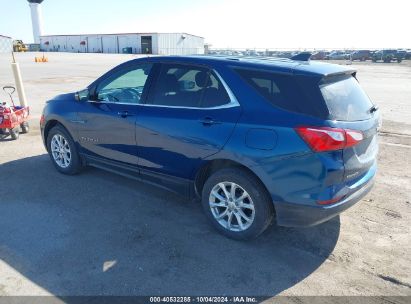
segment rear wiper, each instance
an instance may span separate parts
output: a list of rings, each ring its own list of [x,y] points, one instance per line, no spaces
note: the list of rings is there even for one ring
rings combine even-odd
[[[374,105],[369,109],[369,113],[371,114],[375,112],[379,109],[379,107],[375,105]]]

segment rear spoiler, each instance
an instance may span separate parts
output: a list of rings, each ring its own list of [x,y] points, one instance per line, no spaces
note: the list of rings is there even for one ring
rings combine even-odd
[[[357,72],[356,70],[347,70],[347,71],[332,73],[328,74],[323,76],[320,82],[323,83],[332,82],[337,78],[350,75],[356,79],[358,81],[357,76],[356,78]]]

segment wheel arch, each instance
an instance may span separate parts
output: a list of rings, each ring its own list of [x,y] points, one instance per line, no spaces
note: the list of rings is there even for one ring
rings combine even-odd
[[[69,130],[60,120],[56,119],[53,118],[53,119],[48,120],[45,125],[43,133],[44,135],[44,143],[46,147],[47,150],[47,141],[48,135],[51,129],[56,126],[58,125],[65,129],[66,132],[71,136],[73,140],[75,140],[72,134]]]
[[[258,175],[258,174],[245,165],[235,161],[228,159],[214,159],[209,161],[202,165],[195,176],[194,182],[195,194],[200,197],[203,189],[203,187],[206,181],[211,175],[219,170],[229,168],[239,168],[247,172],[256,178],[257,181],[262,185],[269,196],[271,197],[270,192],[263,181]]]

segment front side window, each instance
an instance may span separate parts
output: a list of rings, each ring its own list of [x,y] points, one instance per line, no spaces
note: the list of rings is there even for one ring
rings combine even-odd
[[[120,71],[111,76],[100,84],[97,89],[97,100],[103,102],[135,104],[140,104],[145,86],[152,67],[152,64],[144,64],[134,68]]]
[[[207,68],[203,67],[175,64],[163,64],[156,82],[152,89],[148,100],[148,104],[175,107],[206,108],[215,107],[230,103],[230,98],[223,85],[214,74]]]

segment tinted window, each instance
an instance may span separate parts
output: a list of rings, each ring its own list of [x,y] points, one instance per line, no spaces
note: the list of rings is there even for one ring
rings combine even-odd
[[[329,79],[327,82],[320,84],[320,89],[329,110],[332,119],[344,121],[352,121],[369,119],[371,115],[369,111],[373,105],[365,92],[364,92],[355,78],[351,76],[343,76]]]
[[[97,89],[97,98],[99,101],[119,103],[139,104],[141,99],[146,82],[152,66],[151,64],[146,64],[130,69],[126,69],[118,72],[104,80],[100,84]]]
[[[313,83],[309,80],[302,80],[298,81],[295,77],[287,75],[281,75],[273,73],[259,71],[238,69],[237,71],[242,78],[247,83],[258,93],[274,106],[284,109],[288,111],[300,113],[317,117],[324,118],[328,117],[328,112],[325,106],[318,88],[318,83]],[[312,89],[316,87],[316,91]]]
[[[205,108],[215,107],[231,103],[231,100],[224,86],[215,74],[210,72],[208,81],[208,85],[204,88],[204,92],[202,100],[202,107]]]
[[[224,87],[215,75],[209,69],[202,67],[173,64],[163,64],[156,82],[151,91],[148,101],[149,104],[169,106],[194,107],[203,108],[220,106],[229,103],[230,99]]]

